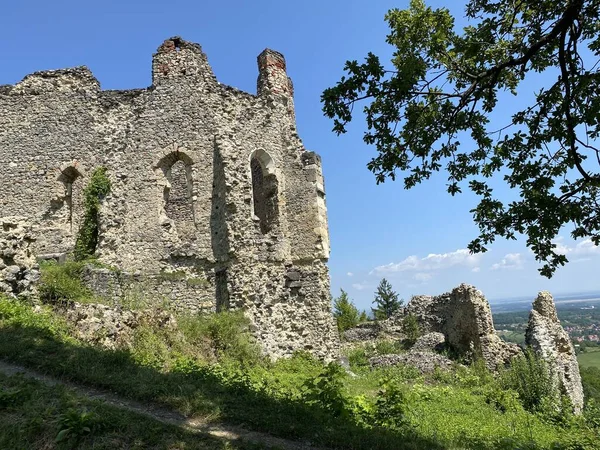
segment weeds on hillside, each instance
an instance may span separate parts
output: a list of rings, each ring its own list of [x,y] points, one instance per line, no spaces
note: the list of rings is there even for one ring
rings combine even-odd
[[[152,419],[99,402],[83,398],[60,386],[47,386],[35,381],[18,376],[7,376],[0,374],[0,449],[46,449],[73,450],[104,449],[108,450],[136,448],[153,450],[174,449],[199,450],[218,449],[257,449],[262,447],[249,444],[221,440],[205,435],[185,431],[177,427],[163,424]],[[8,396],[12,399],[8,403],[1,401]]]
[[[553,422],[543,415],[526,411],[512,390],[503,388],[484,368],[466,367],[436,377],[419,375],[404,367],[367,371],[351,378],[336,364],[325,366],[303,352],[290,359],[273,362],[260,358],[248,359],[231,357],[239,352],[231,342],[233,336],[246,333],[235,326],[232,317],[222,318],[223,324],[206,327],[194,323],[195,317],[191,317],[188,331],[179,330],[187,347],[178,347],[159,334],[153,337],[168,347],[159,360],[145,361],[136,356],[136,347],[128,351],[107,351],[84,345],[70,337],[57,318],[50,313],[36,318],[29,306],[8,300],[0,300],[0,356],[55,374],[110,389],[115,392],[144,401],[160,402],[187,414],[220,419],[243,424],[251,428],[290,438],[299,438],[335,448],[376,449],[403,448],[413,449],[470,448],[488,449],[505,448],[597,448],[598,434],[581,419],[570,422]],[[221,352],[215,362],[196,354],[186,353],[199,342],[214,342]]]

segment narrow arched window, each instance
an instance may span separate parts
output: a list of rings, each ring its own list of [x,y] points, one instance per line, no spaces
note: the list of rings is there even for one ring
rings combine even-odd
[[[263,151],[257,151],[251,156],[250,164],[252,183],[253,213],[255,218],[259,221],[261,233],[266,234],[272,230],[278,219],[278,188],[276,175],[273,172],[273,161],[267,153]]]
[[[76,183],[77,179],[81,177],[81,173],[73,166],[68,166],[62,170],[57,180],[63,183],[64,189],[63,202],[67,209],[66,220],[70,227],[73,228],[74,222],[78,223],[79,216],[73,212],[81,210],[81,188],[80,183]]]
[[[185,163],[180,160],[174,163],[170,168],[168,176],[170,185],[166,201],[165,209],[168,217],[178,222],[194,222],[190,179],[188,181],[188,175]]]
[[[155,167],[161,171],[164,177],[161,183],[163,187],[163,208],[161,214],[162,216],[169,220],[163,223],[169,226],[173,225],[180,238],[191,239],[195,237],[195,231],[194,192],[193,188],[192,161],[190,157],[183,152],[179,151],[175,151],[168,154],[161,159]]]

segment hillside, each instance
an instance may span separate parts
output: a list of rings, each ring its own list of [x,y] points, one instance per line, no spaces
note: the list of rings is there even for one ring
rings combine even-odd
[[[292,358],[273,362],[261,356],[249,333],[247,320],[239,313],[228,312],[205,316],[185,314],[170,309],[168,304],[152,307],[144,302],[129,305],[130,310],[95,303],[102,299],[81,296],[77,299],[61,297],[61,280],[45,277],[46,287],[53,285],[54,299],[50,304],[38,305],[7,298],[0,299],[0,358],[58,378],[108,390],[122,397],[160,405],[191,418],[201,418],[208,423],[229,423],[314,445],[332,448],[397,449],[474,448],[478,449],[515,448],[598,448],[598,414],[591,408],[582,416],[573,416],[566,407],[560,412],[546,400],[532,406],[523,402],[529,390],[518,393],[515,377],[532,375],[525,370],[514,368],[495,376],[482,364],[464,365],[456,360],[449,369],[423,373],[407,365],[384,368],[370,368],[368,357],[402,351],[399,345],[384,341],[372,346],[355,347],[347,352],[352,376],[337,364],[325,364],[304,353],[296,353]],[[72,309],[87,307],[81,301],[96,308],[103,307],[122,313],[142,314],[139,322],[116,340],[96,339],[82,333],[73,319]],[[106,407],[97,403],[75,403],[71,406],[79,413],[88,408],[100,423],[108,423],[107,428],[92,428],[80,436],[80,448],[101,448],[110,433],[118,433],[113,448],[129,448],[127,443],[138,438],[155,439],[134,425],[123,428]],[[32,421],[31,413],[37,406],[28,394],[13,394],[31,389],[25,380],[2,377],[2,399],[17,398],[17,403],[5,403],[0,412],[9,437],[15,435],[15,430]],[[59,407],[42,422],[45,439],[38,441],[31,430],[31,448],[47,448],[50,434],[60,431],[50,423],[66,413]],[[41,393],[38,401],[63,402],[60,389],[37,388]],[[178,449],[201,448],[176,431],[172,431]],[[536,380],[529,378],[527,388],[536,389]],[[117,323],[116,328],[124,332],[125,323]],[[142,317],[163,319],[155,321]]]

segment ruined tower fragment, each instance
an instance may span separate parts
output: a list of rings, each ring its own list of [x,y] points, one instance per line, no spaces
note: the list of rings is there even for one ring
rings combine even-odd
[[[583,407],[583,390],[578,363],[573,345],[567,333],[562,327],[558,318],[554,301],[550,293],[543,290],[533,302],[525,337],[525,343],[530,346],[540,356],[547,360],[551,366],[553,375],[561,394],[568,396],[574,408],[575,412],[580,413]]]

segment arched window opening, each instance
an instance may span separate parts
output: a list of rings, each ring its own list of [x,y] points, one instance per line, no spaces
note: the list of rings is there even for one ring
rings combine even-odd
[[[192,160],[184,152],[176,151],[167,155],[160,160],[156,167],[160,169],[166,180],[163,184],[163,213],[175,226],[176,231],[180,238],[193,238],[195,235],[195,220],[193,198],[194,198],[192,172]]]
[[[277,179],[273,171],[273,162],[269,155],[263,151],[258,151],[253,154],[250,161],[250,165],[252,182],[253,214],[259,220],[261,233],[266,234],[272,230],[278,218],[278,190]]]
[[[194,222],[191,189],[191,183],[189,182],[186,167],[183,161],[179,160],[174,163],[170,168],[168,177],[170,185],[166,201],[165,209],[168,217],[178,222]]]
[[[66,220],[72,230],[74,225],[77,229],[78,221],[78,215],[73,213],[76,211],[81,211],[82,202],[81,193],[81,183],[76,183],[77,179],[81,178],[81,174],[74,166],[70,165],[62,169],[57,181],[62,182],[64,187],[63,202],[66,207]]]

